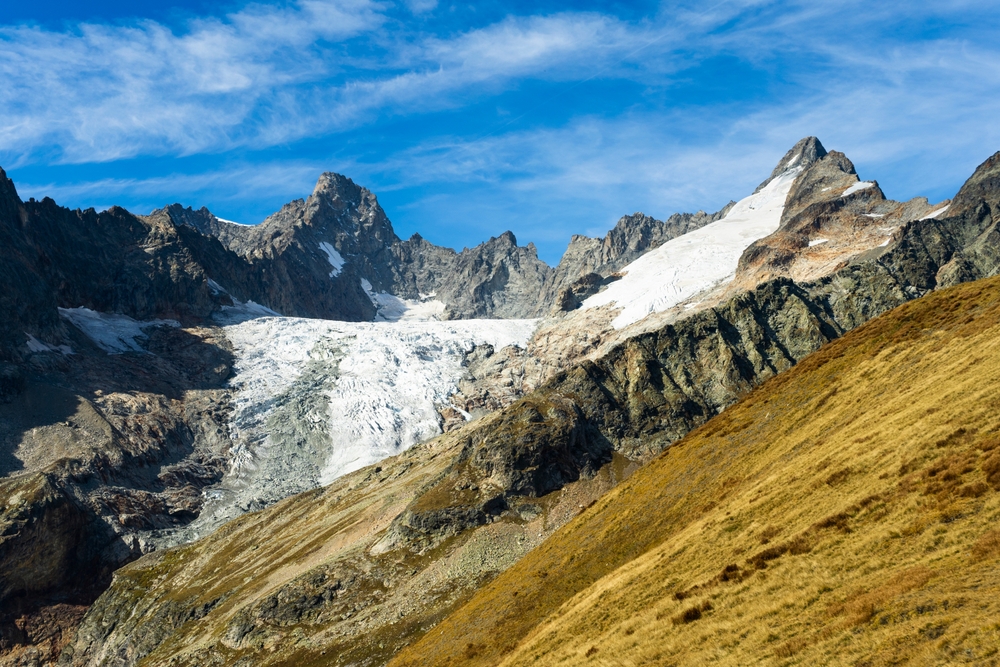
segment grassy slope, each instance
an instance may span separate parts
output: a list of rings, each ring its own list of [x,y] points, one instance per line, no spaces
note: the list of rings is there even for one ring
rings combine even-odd
[[[393,661],[393,665],[579,664],[630,665],[736,664],[923,664],[1000,662],[1000,433],[1000,278],[951,288],[903,306],[828,345],[685,438],[544,543]]]

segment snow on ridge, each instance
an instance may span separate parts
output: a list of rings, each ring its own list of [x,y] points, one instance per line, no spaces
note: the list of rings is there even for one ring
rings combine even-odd
[[[207,283],[210,290],[214,296],[218,296],[222,294],[228,294],[228,291],[217,282],[211,278],[207,278]]]
[[[145,353],[144,349],[137,341],[148,338],[145,329],[162,326],[179,327],[179,322],[172,320],[164,320],[138,321],[124,315],[97,312],[85,307],[70,308],[58,308],[59,314],[79,329],[98,346],[110,355],[131,352]]]
[[[217,216],[214,216],[217,221],[233,225],[242,226],[255,226],[251,224],[241,223],[221,218]]]
[[[809,241],[808,245],[809,247],[813,247],[821,244],[826,243],[830,240],[828,239],[814,239]]]
[[[328,261],[333,268],[333,269],[329,275],[332,278],[339,276],[346,261],[340,253],[328,242],[324,241],[319,243],[319,247],[327,256]]]
[[[623,309],[611,323],[617,329],[621,329],[654,313],[669,309],[702,292],[733,279],[742,252],[749,245],[777,230],[788,193],[795,180],[802,171],[802,167],[795,167],[772,179],[762,190],[736,203],[724,218],[671,240],[643,255],[623,269],[625,276],[583,302],[582,308],[592,308],[613,303]]]
[[[942,207],[926,215],[921,219],[933,219],[937,218],[945,212],[950,208],[950,204]]]
[[[867,181],[860,181],[852,185],[844,191],[841,195],[841,197],[845,197],[852,194],[869,188],[873,186],[875,182]]]

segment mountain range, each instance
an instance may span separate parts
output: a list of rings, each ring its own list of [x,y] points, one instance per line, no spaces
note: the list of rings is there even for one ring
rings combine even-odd
[[[121,209],[69,211],[48,200],[22,202],[7,177],[0,178],[0,302],[8,314],[0,333],[0,664],[132,665],[487,664],[545,661],[648,664],[706,660],[693,633],[710,624],[730,661],[831,660],[837,642],[887,618],[894,630],[863,635],[880,648],[926,628],[902,618],[928,582],[975,576],[961,566],[967,552],[980,564],[996,556],[986,530],[995,497],[990,422],[967,392],[991,385],[994,281],[999,265],[1000,153],[983,163],[950,202],[889,201],[876,182],[860,180],[850,159],[810,137],[795,144],[755,192],[714,214],[625,215],[603,239],[574,236],[558,267],[550,267],[508,233],[461,252],[397,236],[373,194],[342,175],[322,174],[310,198],[291,202],[257,226],[240,225],[176,204],[139,217]],[[768,587],[769,567],[852,572],[842,554],[861,545],[877,554],[863,578],[823,576],[823,614],[809,616],[814,603]],[[977,358],[947,410],[934,407],[934,390],[907,401],[902,387],[944,388],[955,374],[925,359]],[[973,614],[954,622],[936,597],[929,627],[986,629]],[[782,618],[770,635],[737,636],[738,618]],[[769,614],[744,601],[769,596],[813,620]],[[944,549],[941,563],[928,556],[927,535]],[[894,551],[877,551],[877,540],[898,540]]]

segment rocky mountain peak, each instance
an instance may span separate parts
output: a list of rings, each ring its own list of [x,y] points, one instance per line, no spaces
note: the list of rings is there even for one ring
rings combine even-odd
[[[388,218],[371,191],[354,183],[350,178],[333,172],[325,172],[319,178],[312,194],[306,201],[302,222],[330,235],[326,240],[342,251],[367,254],[378,252],[399,241]],[[349,236],[355,236],[357,244],[352,240]]]
[[[333,172],[324,172],[319,177],[313,191],[311,198],[329,201],[342,200],[347,203],[358,204],[366,195],[374,197],[371,192],[355,183],[349,177]]]
[[[858,184],[859,180],[854,165],[843,152],[831,151],[809,164],[803,173],[797,178],[788,195],[782,217],[783,222],[789,220],[813,203],[830,199],[832,194],[840,194],[840,192]]]
[[[0,215],[9,216],[13,214],[21,203],[15,187],[2,168],[0,168]]]
[[[779,162],[769,177],[758,186],[754,193],[759,192],[772,180],[787,170],[798,166],[807,167],[828,154],[818,138],[810,136],[798,141],[784,156]]]
[[[8,178],[6,172],[0,167],[0,197],[7,199],[14,199],[20,201],[14,185],[13,181]]]
[[[517,247],[517,240],[513,232],[508,230],[504,232],[497,237],[491,237],[485,244],[486,249],[492,250],[492,251]]]
[[[1000,203],[1000,152],[997,152],[980,165],[955,196],[946,215],[951,216],[956,216],[975,209],[981,201],[985,201],[992,210],[993,217],[997,219]]]

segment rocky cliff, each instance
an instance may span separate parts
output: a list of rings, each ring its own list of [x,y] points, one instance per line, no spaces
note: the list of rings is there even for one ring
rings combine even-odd
[[[459,319],[479,317],[513,318],[530,316],[538,307],[537,296],[552,270],[538,256],[533,246],[520,247],[510,232],[461,252],[433,245],[417,235],[405,241],[399,240],[374,194],[340,174],[323,173],[307,200],[295,200],[257,226],[239,225],[214,218],[207,210],[194,211],[173,205],[157,213],[169,216],[176,224],[188,226],[219,239],[224,245],[244,259],[260,277],[262,292],[244,286],[238,278],[228,281],[243,293],[256,295],[255,300],[285,315],[356,321],[374,320],[380,312],[391,319],[385,304],[415,303],[435,299],[444,303],[444,317]]]

